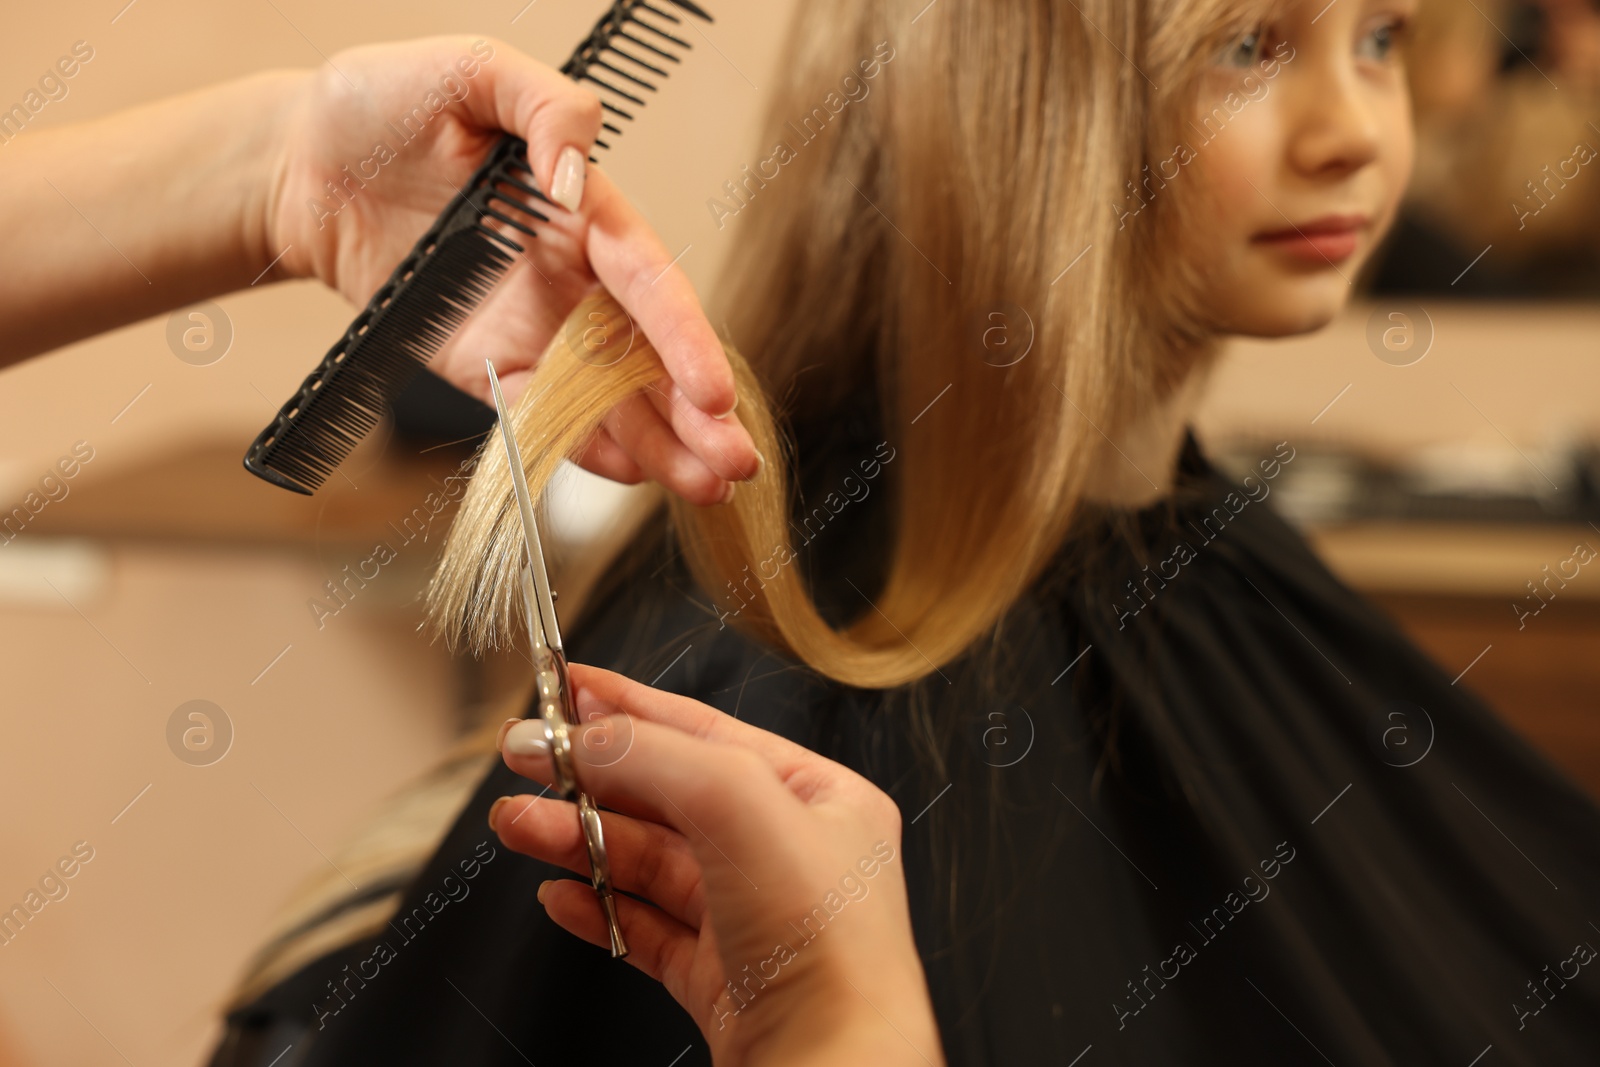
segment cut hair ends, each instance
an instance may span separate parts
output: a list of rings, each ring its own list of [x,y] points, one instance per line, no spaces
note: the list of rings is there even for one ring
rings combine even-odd
[[[673,518],[693,573],[715,601],[719,616],[736,618],[741,628],[828,676],[859,687],[890,687],[918,679],[960,653],[968,635],[945,633],[941,641],[913,626],[903,635],[892,625],[893,604],[883,599],[880,612],[864,603],[862,616],[844,631],[833,630],[819,614],[798,566],[783,567],[747,601],[728,592],[747,569],[775,556],[796,559],[789,523],[787,465],[771,462],[727,504],[700,509],[674,498]],[[610,295],[601,292],[580,303],[549,348],[509,414],[526,463],[528,488],[537,497],[565,457],[581,452],[615,404],[645,389],[660,389],[667,376],[661,360]],[[454,649],[463,642],[474,655],[513,644],[526,629],[517,577],[523,550],[523,535],[505,451],[485,444],[425,597],[429,626]],[[758,449],[767,456],[786,456],[774,413],[749,364],[734,350],[725,346],[737,383],[740,414]],[[595,361],[584,341],[598,332],[602,336],[634,336],[624,356]]]

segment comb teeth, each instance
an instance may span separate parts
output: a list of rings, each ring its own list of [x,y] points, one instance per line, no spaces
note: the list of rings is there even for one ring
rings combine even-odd
[[[601,90],[602,110],[620,120],[631,121],[636,117],[629,108],[644,107],[647,99],[639,94],[659,91],[655,80],[667,79],[670,71],[662,64],[682,62],[680,56],[670,49],[691,50],[693,44],[666,27],[683,25],[683,20],[668,10],[647,0],[618,0],[562,68],[562,72],[577,81],[587,83]],[[663,0],[694,16],[711,23],[711,16],[689,0]],[[624,129],[608,119],[603,122],[603,131],[619,136]],[[596,148],[610,148],[610,141],[597,139]]]
[[[278,432],[260,443],[245,460],[247,468],[275,484],[304,493],[319,487],[376,423],[391,402],[408,385],[509,268],[515,258],[480,228],[472,227],[450,234],[435,247],[428,270],[414,275],[403,298],[392,301],[352,330],[357,334],[332,364],[327,361],[302,387],[273,428]]]
[[[482,164],[269,425],[258,436],[245,457],[244,467],[271,483],[307,495],[319,488],[484,299],[525,249],[513,233],[536,237],[532,223],[550,221],[537,207],[551,202],[535,185],[522,140],[508,135],[499,141]],[[594,85],[623,102],[638,107],[668,73],[666,64],[682,62],[669,48],[690,49],[692,45],[666,27],[684,24],[669,6],[710,22],[710,16],[690,0],[616,0],[561,69],[568,77]],[[631,121],[634,114],[601,96],[606,113]],[[617,135],[623,130],[607,120],[603,129]]]

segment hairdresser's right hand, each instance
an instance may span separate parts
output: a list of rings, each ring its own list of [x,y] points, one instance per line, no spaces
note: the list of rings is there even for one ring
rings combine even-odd
[[[631,964],[658,980],[697,1022],[719,1066],[940,1065],[942,1049],[911,927],[900,850],[900,813],[893,801],[864,778],[822,756],[686,697],[663,693],[611,672],[575,665],[570,669],[583,724],[572,745],[581,786],[609,810],[601,815],[614,886],[652,902],[616,897]],[[556,924],[597,945],[609,944],[598,901],[587,881],[587,855],[572,803],[526,795],[501,799],[491,812],[490,823],[506,846],[580,873],[586,879],[546,882],[538,897]],[[526,777],[549,783],[550,764],[541,722],[512,720],[500,733],[507,766]]]
[[[365,304],[507,129],[526,139],[535,184],[565,206],[540,205],[551,221],[537,224],[538,239],[518,238],[527,249],[493,293],[430,364],[431,369],[470,395],[492,404],[484,358],[492,359],[509,403],[526,387],[532,368],[581,298],[604,285],[661,355],[671,378],[617,406],[580,462],[593,472],[625,483],[653,479],[696,504],[725,500],[734,482],[755,476],[761,464],[749,435],[734,414],[735,390],[731,367],[687,277],[640,214],[597,167],[585,163],[601,127],[601,107],[596,95],[500,41],[455,37],[362,47],[337,54],[316,73],[306,75],[287,103],[265,211],[266,248],[283,251],[272,271],[279,277],[316,277],[358,305]]]

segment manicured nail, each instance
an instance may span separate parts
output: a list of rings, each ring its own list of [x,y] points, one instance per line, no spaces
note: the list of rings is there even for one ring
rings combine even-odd
[[[581,203],[585,181],[585,157],[579,149],[568,145],[561,153],[556,165],[552,187],[551,198],[569,211],[576,211]]]
[[[544,902],[544,896],[548,887],[553,883],[547,879],[540,884],[536,892],[536,898],[542,905]]]
[[[495,830],[496,819],[500,810],[511,798],[508,796],[502,796],[493,803],[488,813],[488,824],[491,830]]]
[[[499,729],[496,740],[495,745],[497,752],[503,752],[503,747],[506,735],[510,728],[523,720],[516,718],[508,718]]]
[[[723,496],[719,503],[725,505],[731,503],[734,498],[736,490],[736,484],[731,481],[727,483]]]
[[[711,416],[718,420],[724,420],[731,416],[737,408],[739,403],[739,396],[736,394],[735,400],[732,406],[724,413]]]
[[[521,720],[507,731],[504,740],[503,751],[521,757],[547,756],[549,752],[549,745],[545,735],[544,723],[538,719]]]

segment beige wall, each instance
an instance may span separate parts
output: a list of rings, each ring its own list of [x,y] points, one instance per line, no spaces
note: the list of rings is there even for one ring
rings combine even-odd
[[[1514,453],[1512,444],[1530,453],[1600,436],[1600,305],[1492,305],[1426,299],[1422,302],[1433,337],[1431,351],[1411,366],[1396,366],[1375,357],[1366,340],[1369,321],[1409,301],[1358,302],[1333,326],[1313,336],[1285,342],[1237,342],[1211,380],[1199,427],[1212,438],[1243,434],[1326,444],[1355,443],[1368,453],[1393,458],[1427,449],[1454,448],[1458,456]]]
[[[19,899],[77,841],[89,841],[95,856],[11,946],[0,947],[0,1056],[50,1064],[194,1064],[214,1035],[213,1006],[278,902],[392,788],[427,766],[452,733],[460,699],[445,657],[415,637],[407,583],[319,631],[305,610],[327,560],[346,547],[334,537],[292,550],[238,543],[187,543],[165,536],[110,537],[59,547],[67,555],[0,561],[0,905]],[[1220,370],[1203,423],[1210,435],[1353,436],[1381,449],[1456,442],[1541,446],[1558,430],[1600,429],[1595,311],[1536,311],[1514,320],[1468,307],[1439,307],[1437,349],[1411,369],[1380,364],[1364,345],[1365,308],[1322,337],[1289,345],[1248,345]],[[213,367],[189,367],[167,351],[163,319],[139,324],[0,373],[0,500],[13,500],[78,439],[92,442],[96,477],[115,482],[176,453],[213,448],[236,457],[349,320],[351,308],[312,285],[285,285],[220,300],[235,325],[234,349]],[[77,39],[91,41],[97,55],[39,122],[61,124],[270,66],[305,66],[354,43],[446,32],[492,34],[549,62],[559,62],[602,5],[568,0],[409,4],[165,0],[87,4],[10,5],[0,37],[0,102],[10,102]],[[709,283],[730,237],[715,227],[705,202],[753,156],[754,120],[792,0],[710,1],[720,18],[689,62],[604,164],[645,210],[698,285]],[[237,730],[233,751],[212,767],[187,767],[167,750],[164,724],[177,705],[200,696],[226,708]],[[71,605],[28,575],[54,574]],[[1337,405],[1311,421],[1348,384]]]

